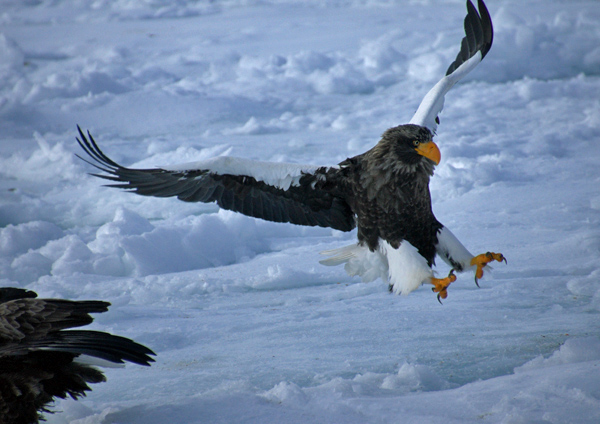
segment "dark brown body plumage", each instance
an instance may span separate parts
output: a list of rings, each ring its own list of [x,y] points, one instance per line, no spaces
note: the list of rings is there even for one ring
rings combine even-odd
[[[409,241],[432,266],[434,260],[437,232],[442,226],[436,219],[432,211],[430,194],[428,184],[433,171],[433,162],[415,152],[411,145],[413,140],[424,142],[431,140],[431,134],[427,129],[413,125],[406,125],[386,130],[378,144],[364,154],[348,159],[340,164],[346,179],[346,200],[356,216],[359,242],[368,246],[373,251],[377,249],[380,239],[386,240],[392,247],[397,248],[403,240]]]

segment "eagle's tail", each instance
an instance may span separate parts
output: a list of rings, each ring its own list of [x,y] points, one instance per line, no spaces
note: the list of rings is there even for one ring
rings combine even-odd
[[[403,241],[398,248],[394,248],[388,243],[380,239],[378,249],[374,251],[360,244],[355,244],[321,252],[321,254],[331,257],[320,261],[321,264],[331,266],[345,264],[345,270],[351,276],[360,276],[364,282],[370,282],[380,278],[390,286],[390,292],[406,295],[415,290],[423,283],[428,283],[432,282],[433,273],[427,262],[408,241]]]
[[[344,246],[340,248],[328,250],[320,252],[321,254],[330,257],[319,262],[323,265],[330,266],[335,266],[345,264],[345,270],[351,276],[360,276],[363,282],[370,282],[380,278],[384,281],[388,282],[388,274],[389,270],[388,265],[387,258],[378,251],[372,252],[365,246],[358,244],[351,244],[353,245]]]

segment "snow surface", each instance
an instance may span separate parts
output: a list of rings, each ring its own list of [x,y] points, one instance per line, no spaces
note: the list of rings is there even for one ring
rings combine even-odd
[[[91,131],[107,154],[125,165],[142,167],[202,160],[223,154],[279,162],[334,164],[371,147],[386,128],[409,121],[422,98],[457,54],[466,9],[462,0],[387,1],[383,0],[229,0],[224,2],[140,0],[3,0],[0,9],[0,285],[31,288],[44,297],[109,300],[111,311],[97,317],[92,327],[133,338],[157,351],[157,363],[149,368],[132,365],[106,371],[108,379],[81,401],[58,401],[48,423],[482,423],[600,423],[600,2],[556,0],[487,1],[496,29],[493,49],[478,68],[448,94],[436,141],[443,155],[431,185],[435,213],[473,253],[500,251],[509,259],[475,285],[471,274],[459,275],[442,307],[427,286],[406,297],[391,295],[380,280],[366,284],[347,276],[342,267],[322,267],[318,252],[349,244],[356,235],[256,220],[206,205],[143,197],[103,187],[102,181],[86,174],[94,169],[77,158],[76,123]],[[439,275],[449,272],[439,260]]]

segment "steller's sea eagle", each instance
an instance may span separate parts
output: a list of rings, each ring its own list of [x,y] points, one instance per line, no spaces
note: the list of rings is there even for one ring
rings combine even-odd
[[[110,303],[102,301],[73,301],[58,299],[38,299],[35,292],[17,288],[0,288],[0,423],[26,424],[38,422],[43,419],[42,413],[49,413],[48,405],[55,397],[62,398],[69,396],[74,399],[85,396],[85,392],[91,390],[88,384],[106,381],[102,372],[89,364],[91,357],[117,364],[127,361],[147,366],[155,360],[148,355],[155,355],[150,349],[129,339],[103,332],[87,330],[64,330],[89,324],[94,320],[89,314],[106,312]]]
[[[271,221],[332,228],[347,232],[357,227],[358,244],[321,253],[331,256],[320,263],[327,265],[344,264],[349,275],[360,275],[365,282],[380,277],[389,283],[390,291],[406,295],[424,283],[434,284],[433,291],[438,293],[438,299],[447,297],[447,287],[457,279],[453,271],[461,272],[472,268],[475,272],[475,282],[483,276],[483,269],[491,261],[506,261],[501,253],[489,252],[473,256],[447,228],[436,219],[432,211],[429,184],[435,165],[440,162],[440,151],[432,140],[444,102],[444,96],[456,83],[479,64],[491,48],[493,37],[491,17],[483,1],[478,0],[478,9],[468,0],[464,27],[466,36],[462,40],[460,51],[442,79],[427,93],[410,122],[384,131],[380,141],[369,151],[343,161],[336,166],[319,166],[264,162],[224,156],[202,161],[151,169],[131,169],[119,165],[102,152],[88,131],[86,136],[78,125],[80,145],[93,160],[89,162],[106,174],[92,174],[116,182],[108,186],[125,189],[141,195],[176,198],[189,202],[216,202],[222,208]],[[435,278],[432,269],[436,253],[453,268],[446,278]]]

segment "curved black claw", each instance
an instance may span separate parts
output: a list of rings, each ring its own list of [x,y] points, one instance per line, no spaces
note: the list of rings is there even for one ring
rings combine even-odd
[[[446,296],[443,297],[444,299],[447,295],[447,294],[446,290],[442,290],[444,291],[440,291],[437,295],[437,299],[440,304],[443,304],[441,300],[442,299],[442,293],[446,293]],[[435,292],[435,287],[431,290]]]
[[[437,296],[437,299],[440,304],[443,304],[441,300],[443,298],[445,299],[447,296],[447,290],[445,289],[441,291],[440,291]],[[454,276],[455,269],[453,268],[452,268],[447,276],[447,278]],[[432,288],[433,291],[435,291],[435,288]]]
[[[500,253],[496,254],[493,254],[492,252],[487,252],[486,255],[488,258],[495,259],[499,262],[503,262],[506,264],[507,264],[507,260],[505,256],[504,255]],[[498,255],[502,258],[500,259],[498,259],[493,255]]]
[[[507,265],[507,260],[505,256],[500,253],[486,252],[485,255],[489,260],[488,262],[493,262],[491,261],[495,260],[499,262],[503,262]],[[476,273],[474,278],[475,284],[479,287],[480,287],[478,283],[477,273]],[[487,265],[487,261],[485,264],[482,264],[482,269]]]

